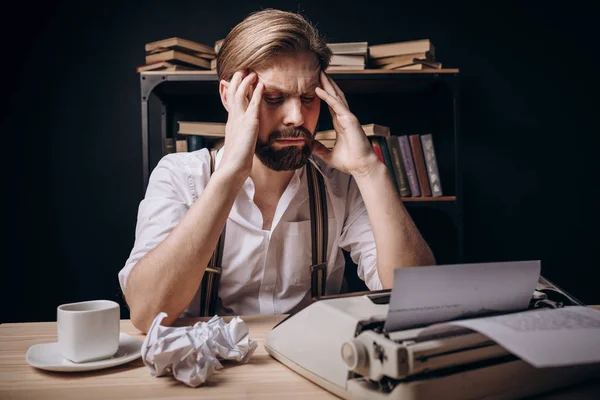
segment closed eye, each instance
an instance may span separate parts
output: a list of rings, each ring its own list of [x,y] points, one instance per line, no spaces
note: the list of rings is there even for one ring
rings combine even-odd
[[[302,102],[306,104],[308,104],[314,101],[316,96],[303,96],[302,98]]]
[[[272,104],[277,104],[282,102],[283,101],[283,97],[281,96],[277,97],[264,97],[264,99],[267,103]]]

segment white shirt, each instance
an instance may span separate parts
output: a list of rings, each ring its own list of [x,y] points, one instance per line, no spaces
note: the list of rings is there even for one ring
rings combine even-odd
[[[235,200],[227,221],[220,282],[218,292],[220,300],[217,313],[223,315],[281,314],[310,299],[310,266],[312,262],[312,248],[309,198],[305,167],[296,171],[278,203],[270,230],[262,230],[262,213],[253,201],[255,189],[252,179],[247,179]],[[210,175],[210,156],[207,149],[197,151],[168,154],[161,159],[151,174],[145,197],[140,203],[137,220],[135,243],[129,257],[119,275],[120,286],[124,293],[130,271],[139,260],[168,236],[207,185]],[[326,294],[339,293],[343,279],[345,261],[341,249],[347,250],[358,267],[358,275],[371,291],[382,289],[376,266],[376,248],[366,209],[355,181],[348,175],[329,167],[319,158],[311,156],[311,160],[323,176],[327,190],[328,218],[328,237]],[[182,316],[198,316],[200,305],[199,290]],[[222,156],[220,149],[215,162],[217,166]]]

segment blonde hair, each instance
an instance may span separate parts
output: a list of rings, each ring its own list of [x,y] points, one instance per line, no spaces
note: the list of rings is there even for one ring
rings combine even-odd
[[[315,27],[300,14],[273,9],[265,9],[251,14],[232,29],[224,39],[217,58],[217,72],[219,79],[230,81],[236,71],[246,69],[255,69],[263,65],[273,57],[278,55],[305,52],[313,52],[321,69],[324,70],[328,67],[332,53],[325,40],[319,33]]]

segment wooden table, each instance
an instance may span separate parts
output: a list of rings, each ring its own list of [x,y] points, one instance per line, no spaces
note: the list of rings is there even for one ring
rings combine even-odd
[[[230,364],[221,370],[217,370],[205,384],[196,388],[191,388],[169,376],[157,378],[150,375],[149,370],[140,359],[121,366],[89,372],[51,372],[37,369],[27,364],[25,357],[28,347],[38,343],[57,342],[56,322],[20,323],[9,323],[0,325],[0,400],[15,399],[138,399],[194,398],[211,399],[312,399],[337,399],[337,397],[295,373],[269,356],[263,346],[266,335],[285,315],[273,316],[242,316],[250,331],[250,338],[257,342],[258,346],[248,364]],[[566,389],[534,398],[547,400],[586,399],[600,399],[600,383],[594,383],[573,389]],[[121,331],[137,337],[143,340],[144,336],[127,320],[121,320]],[[177,325],[192,325],[196,322],[208,318],[189,318],[177,321]]]
[[[121,366],[89,372],[49,372],[32,367],[24,359],[29,346],[40,343],[57,342],[56,322],[22,323],[9,323],[0,325],[0,400],[15,399],[135,399],[197,398],[208,399],[300,399],[337,399],[337,397],[295,373],[269,356],[264,349],[263,343],[267,334],[285,315],[271,316],[242,316],[250,331],[250,338],[257,342],[258,346],[248,364],[230,364],[221,370],[217,370],[205,384],[196,388],[191,388],[169,376],[154,378],[140,359]],[[121,331],[137,337],[143,340],[144,336],[127,320],[121,320]],[[192,325],[196,322],[208,318],[189,318],[178,321],[177,325]]]

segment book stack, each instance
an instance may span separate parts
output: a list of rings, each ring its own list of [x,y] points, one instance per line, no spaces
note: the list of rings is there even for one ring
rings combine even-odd
[[[386,126],[381,125],[372,123],[373,124],[367,124],[361,125],[367,137],[377,136],[381,136],[385,137],[390,135],[390,128]],[[337,132],[333,129],[329,130],[325,130],[319,131],[315,133],[315,140],[317,140],[327,147],[327,148],[332,149],[335,144]]]
[[[179,139],[177,140],[173,138],[165,138],[165,154],[168,154],[176,152],[187,152],[188,150],[188,144],[186,139]]]
[[[395,186],[401,197],[438,197],[443,195],[432,134],[416,134],[396,136],[392,135],[389,127],[377,124],[362,125],[364,131],[380,161],[385,164]],[[335,145],[336,135],[335,130],[318,131],[314,138],[330,149]]]
[[[145,64],[137,67],[135,71],[139,72],[155,70],[211,70],[211,61],[217,57],[213,47],[177,37],[174,37],[145,44]]]
[[[389,127],[379,124],[372,123],[361,125],[364,131],[380,161],[385,164],[396,188],[402,197],[438,197],[443,195],[432,134],[416,134],[396,136],[392,135]],[[226,123],[189,121],[178,121],[177,141],[171,138],[166,139],[165,148],[167,153],[176,152],[189,152],[206,148],[211,152],[216,153],[224,144]],[[334,129],[317,131],[314,138],[330,149],[334,147],[337,135]]]
[[[175,151],[180,152],[190,152],[206,148],[210,151],[216,151],[222,147],[224,143],[226,124],[227,123],[190,121],[178,121],[178,128],[177,135],[180,139],[175,141]]]
[[[375,69],[402,70],[440,69],[443,65],[435,59],[435,48],[429,39],[420,40],[408,41],[373,45],[369,46],[369,67]]]
[[[220,40],[215,41],[214,48],[215,54],[218,55],[224,39],[220,39]],[[217,67],[217,60],[215,56],[215,59],[211,60],[211,62],[210,69],[216,71]]]
[[[332,50],[333,54],[327,71],[348,70],[365,70],[368,57],[368,42],[346,42],[344,43],[327,43],[328,47]]]
[[[370,138],[374,150],[382,162],[386,165],[399,193],[403,197],[439,197],[443,195],[439,174],[436,155],[431,134],[413,134],[409,135],[393,136],[375,138]]]

